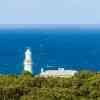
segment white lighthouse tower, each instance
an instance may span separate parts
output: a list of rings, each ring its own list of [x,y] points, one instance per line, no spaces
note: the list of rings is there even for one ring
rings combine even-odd
[[[32,73],[32,54],[30,49],[28,49],[30,48],[26,49],[25,53],[24,66],[24,71]]]

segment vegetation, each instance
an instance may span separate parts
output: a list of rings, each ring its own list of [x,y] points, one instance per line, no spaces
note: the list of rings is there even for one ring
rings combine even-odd
[[[35,77],[31,75],[31,74],[27,72],[28,73],[23,73],[23,74],[19,76],[13,75],[1,75],[0,78],[0,100],[100,100],[100,73],[91,72],[87,71],[81,71],[81,72],[77,74],[73,77],[69,78],[58,78],[50,77],[46,78],[40,77]]]

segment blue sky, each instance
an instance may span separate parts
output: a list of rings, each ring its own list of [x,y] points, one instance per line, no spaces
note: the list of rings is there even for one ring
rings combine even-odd
[[[100,24],[100,0],[0,0],[0,24]]]

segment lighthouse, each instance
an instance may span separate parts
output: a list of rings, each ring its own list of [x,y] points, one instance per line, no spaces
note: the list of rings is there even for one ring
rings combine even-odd
[[[24,66],[24,70],[25,72],[29,72],[32,73],[32,54],[30,49],[28,49],[30,48],[26,49],[25,53]]]

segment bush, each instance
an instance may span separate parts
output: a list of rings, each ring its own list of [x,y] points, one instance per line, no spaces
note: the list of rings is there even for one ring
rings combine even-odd
[[[70,78],[58,78],[50,77],[46,78],[40,77],[35,77],[30,73],[23,73],[23,74],[18,76],[8,75],[1,75],[0,78],[0,100],[99,100],[100,98],[100,73],[96,73],[87,71],[81,71],[81,72]]]

